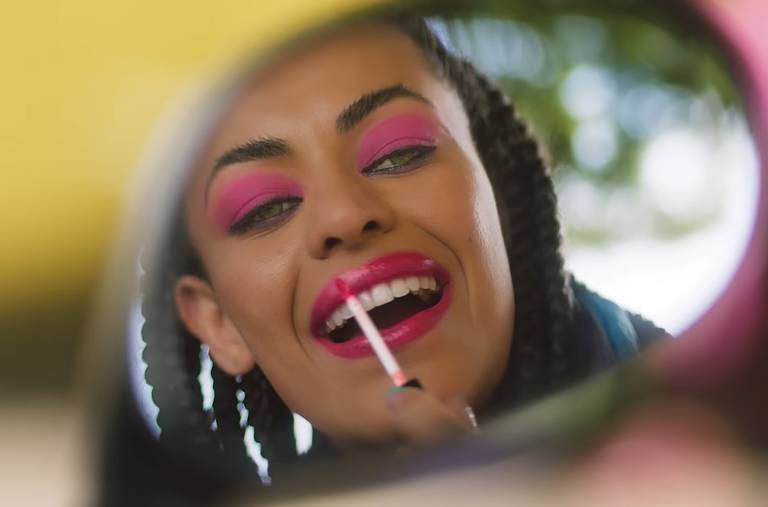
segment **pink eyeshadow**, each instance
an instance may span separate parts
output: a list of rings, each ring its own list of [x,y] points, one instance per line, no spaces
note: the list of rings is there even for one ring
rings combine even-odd
[[[298,183],[287,177],[272,173],[252,172],[228,184],[216,197],[216,203],[214,208],[215,220],[218,225],[226,231],[239,220],[255,207],[266,203],[275,198],[288,196],[303,197],[303,191]]]
[[[435,143],[438,136],[439,130],[434,120],[423,115],[410,113],[398,116],[385,120],[370,129],[364,136],[357,158],[358,168],[364,168],[385,154],[407,146],[430,144]]]

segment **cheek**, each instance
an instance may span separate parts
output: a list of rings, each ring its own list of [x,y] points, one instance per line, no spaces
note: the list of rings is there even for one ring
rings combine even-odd
[[[448,245],[458,256],[466,276],[470,298],[468,302],[471,311],[477,321],[502,322],[500,334],[509,336],[512,328],[508,323],[513,305],[513,290],[508,258],[493,190],[483,168],[470,158],[456,158],[464,163],[447,166],[439,176],[439,180],[428,186],[427,196],[430,206],[419,210],[421,223]]]
[[[502,337],[511,336],[514,318],[514,295],[508,256],[496,205],[493,190],[484,172],[481,176],[477,178],[476,195],[474,206],[474,241],[471,247],[478,260],[478,276],[488,282],[487,293],[478,295],[486,300],[478,311],[485,311],[490,322],[499,322],[498,334]]]
[[[236,240],[237,248],[222,248],[210,261],[206,261],[206,266],[214,266],[208,270],[220,304],[226,315],[232,321],[258,362],[262,357],[279,359],[294,342],[291,309],[297,271],[291,255],[266,255],[255,248],[249,248],[247,241]],[[284,251],[279,245],[273,245],[278,253]]]
[[[508,258],[497,207],[493,190],[487,177],[484,172],[480,174],[476,174],[475,183],[475,199],[472,205],[473,210],[474,236],[477,242],[476,249],[484,253],[483,257],[488,264],[488,268],[498,276],[504,274],[506,279],[510,277]]]
[[[497,263],[502,258],[506,264],[506,254],[492,188],[482,168],[476,169],[468,163],[461,165],[447,165],[441,168],[436,180],[428,184],[418,185],[416,204],[411,206],[411,211],[418,216],[425,228],[432,231],[442,239],[450,242],[451,246],[479,258],[488,257]]]
[[[489,310],[495,318],[501,312],[510,313],[512,288],[509,264],[493,190],[482,166],[475,165],[472,159],[464,156],[459,149],[447,154],[443,162],[433,171],[425,171],[424,180],[415,184],[402,201],[409,215],[426,231],[435,236],[455,253],[465,272],[470,293],[478,299],[492,294],[499,301]],[[474,313],[479,316],[483,311],[476,302],[470,301]]]

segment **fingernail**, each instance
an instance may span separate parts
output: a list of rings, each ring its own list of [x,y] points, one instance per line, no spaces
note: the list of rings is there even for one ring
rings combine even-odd
[[[403,392],[409,389],[419,389],[423,390],[423,386],[417,378],[412,378],[403,384],[399,386],[395,386],[391,387],[388,391],[388,395],[394,395],[392,394]]]
[[[394,386],[389,389],[386,396],[390,396],[407,391],[410,387],[408,387],[405,385],[401,386]]]
[[[402,386],[394,386],[388,390],[386,397],[386,403],[389,409],[394,411],[398,409],[401,404],[403,399],[402,394],[413,388]]]

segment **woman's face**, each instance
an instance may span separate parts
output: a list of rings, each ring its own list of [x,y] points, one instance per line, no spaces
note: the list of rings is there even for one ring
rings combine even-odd
[[[289,407],[339,443],[385,442],[395,437],[385,398],[391,382],[352,320],[345,321],[334,277],[343,278],[371,310],[371,315],[408,377],[417,377],[428,391],[445,402],[458,397],[477,407],[498,383],[507,362],[514,318],[512,284],[493,193],[470,136],[466,114],[455,92],[432,72],[419,48],[406,36],[384,25],[349,28],[289,53],[253,78],[234,100],[210,139],[186,195],[186,217],[191,238],[209,274],[207,282],[186,276],[177,285],[176,295],[179,312],[191,331],[210,346],[214,361],[231,374],[245,373],[257,363]]]

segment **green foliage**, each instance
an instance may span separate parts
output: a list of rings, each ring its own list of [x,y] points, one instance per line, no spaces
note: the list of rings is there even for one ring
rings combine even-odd
[[[740,96],[721,53],[712,40],[702,36],[702,27],[677,11],[661,12],[657,9],[626,9],[627,15],[612,9],[597,9],[594,2],[581,2],[594,15],[562,15],[562,2],[551,0],[540,3],[540,9],[509,7],[507,2],[486,2],[487,12],[507,17],[503,20],[477,16],[435,21],[435,27],[455,50],[467,57],[499,83],[540,138],[561,187],[583,180],[595,186],[599,198],[607,199],[617,192],[642,209],[644,227],[636,225],[642,232],[661,237],[680,235],[699,229],[718,216],[710,210],[695,216],[677,217],[642,199],[639,177],[642,155],[654,139],[672,129],[685,129],[705,138],[717,137],[723,128],[723,118],[741,108]],[[564,217],[570,241],[592,243],[619,239],[636,230],[631,224],[576,223]],[[634,3],[613,1],[611,5]]]

